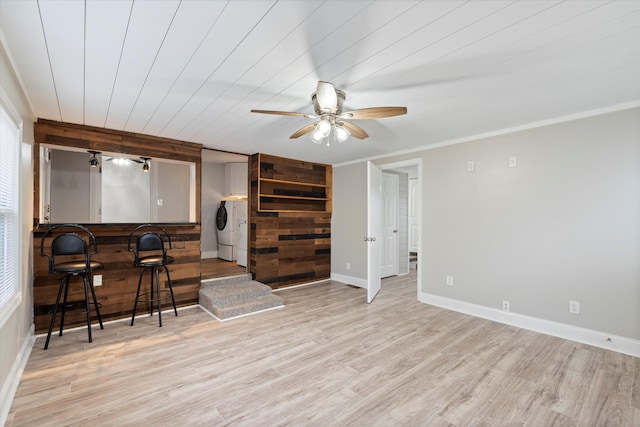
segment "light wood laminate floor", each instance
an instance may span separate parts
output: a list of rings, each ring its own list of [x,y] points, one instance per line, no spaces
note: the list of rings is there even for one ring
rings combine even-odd
[[[399,426],[640,426],[640,359],[421,304],[416,299],[415,272],[407,276],[383,280],[383,290],[371,305],[365,304],[366,291],[334,282],[282,290],[286,307],[225,322],[216,321],[199,308],[183,309],[177,317],[167,314],[160,329],[156,317],[139,317],[132,328],[126,321],[106,324],[104,330],[94,329],[94,343],[87,343],[85,328],[53,337],[48,351],[42,350],[43,338],[38,338],[15,396],[7,426],[54,426],[77,425],[106,426],[173,426],[178,425],[227,426]]]

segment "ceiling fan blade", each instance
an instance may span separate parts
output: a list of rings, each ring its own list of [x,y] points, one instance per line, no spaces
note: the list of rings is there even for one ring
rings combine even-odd
[[[352,119],[372,119],[396,116],[398,115],[402,115],[407,113],[407,107],[373,107],[369,108],[366,108],[354,110],[342,113],[339,118]]]
[[[293,133],[290,137],[290,139],[294,139],[306,134],[314,130],[318,122],[315,122],[308,125],[307,125]]]
[[[368,137],[369,135],[363,129],[356,125],[349,122],[344,121],[339,123],[345,127],[346,128],[347,128],[352,136],[358,139],[364,139]]]
[[[268,114],[277,115],[294,116],[310,118],[317,118],[317,116],[310,114],[298,112],[277,111],[273,110],[256,110],[252,109],[251,112],[255,113]]]
[[[333,84],[328,82],[320,81],[318,83],[316,94],[318,104],[321,110],[330,112],[335,113],[337,108],[337,94]]]

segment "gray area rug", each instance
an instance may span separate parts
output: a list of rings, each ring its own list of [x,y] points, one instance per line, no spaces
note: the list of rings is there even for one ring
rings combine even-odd
[[[273,293],[270,287],[259,282],[251,280],[251,273],[227,278],[214,279],[202,283],[199,293],[199,304],[218,318],[224,320],[253,313],[272,308],[283,306],[283,298]]]

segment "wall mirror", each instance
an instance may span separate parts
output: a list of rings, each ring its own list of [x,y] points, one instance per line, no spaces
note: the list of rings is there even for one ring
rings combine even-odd
[[[89,224],[132,223],[196,223],[196,169],[194,163],[169,159],[142,157],[114,153],[91,151],[71,147],[40,144],[40,223],[85,223]]]

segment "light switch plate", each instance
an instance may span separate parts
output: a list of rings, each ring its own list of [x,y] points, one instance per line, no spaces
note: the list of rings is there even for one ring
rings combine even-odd
[[[508,164],[509,168],[513,168],[517,167],[518,161],[518,160],[517,156],[509,156],[509,159]]]

